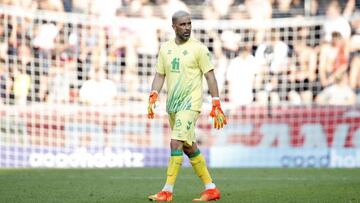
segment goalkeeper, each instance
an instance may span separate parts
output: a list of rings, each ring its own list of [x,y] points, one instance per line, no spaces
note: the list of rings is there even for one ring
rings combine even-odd
[[[220,199],[220,193],[213,181],[210,175],[204,158],[197,146],[194,130],[201,108],[203,96],[202,81],[204,75],[206,79],[212,99],[212,110],[210,115],[214,120],[214,127],[219,129],[226,125],[226,119],[220,106],[218,88],[209,51],[205,45],[191,37],[191,19],[190,14],[184,11],[177,11],[172,17],[172,26],[177,37],[166,42],[161,47],[158,56],[156,68],[156,73],[152,83],[152,90],[149,97],[148,112],[148,118],[153,119],[155,115],[153,110],[158,99],[158,94],[162,88],[166,77],[167,95],[166,109],[169,115],[169,120],[171,128],[171,140],[170,144],[171,150],[170,159],[168,165],[166,182],[162,190],[156,194],[149,196],[149,200],[158,201],[172,201],[173,188],[180,168],[183,160],[183,152],[187,155],[195,172],[204,184],[206,189],[201,193],[199,198],[193,199],[193,201],[210,201]]]

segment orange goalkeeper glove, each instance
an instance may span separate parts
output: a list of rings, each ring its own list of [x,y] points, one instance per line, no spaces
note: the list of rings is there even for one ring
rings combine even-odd
[[[218,129],[222,128],[227,124],[227,120],[221,108],[220,102],[219,98],[213,98],[212,103],[212,112],[211,110],[210,115],[214,120],[214,128]]]
[[[149,96],[148,106],[147,111],[148,109],[148,117],[149,119],[153,119],[155,114],[154,115],[154,110],[156,106],[156,103],[158,99],[158,92],[156,90],[152,90]]]

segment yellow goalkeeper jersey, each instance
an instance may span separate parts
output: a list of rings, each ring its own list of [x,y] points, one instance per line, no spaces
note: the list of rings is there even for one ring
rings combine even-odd
[[[203,86],[202,82],[203,78],[203,74],[213,69],[213,65],[211,61],[211,56],[207,47],[196,39],[191,38],[183,44],[179,45],[176,44],[174,39],[166,42],[161,46],[158,56],[156,70],[159,73],[166,76],[167,94],[167,98],[166,109],[168,113],[175,113],[182,110],[189,110],[200,111],[201,109],[203,94]]]

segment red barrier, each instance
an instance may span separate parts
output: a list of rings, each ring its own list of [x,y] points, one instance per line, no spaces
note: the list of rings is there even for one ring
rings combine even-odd
[[[289,106],[291,107],[277,107],[269,109],[265,107],[243,107],[226,113],[229,119],[229,124],[224,129],[219,131],[214,129],[208,119],[206,112],[202,113],[197,125],[197,135],[202,146],[227,145],[241,145],[251,147],[290,147],[294,148],[307,147],[315,147],[360,148],[360,107],[316,106],[310,107]],[[125,112],[121,109],[106,110],[102,109],[85,107],[64,111],[64,107],[40,107],[32,108],[0,107],[1,121],[9,121],[11,126],[3,128],[3,133],[12,133],[8,130],[15,126],[24,126],[30,145],[62,147],[74,144],[70,139],[75,135],[77,140],[75,144],[83,146],[91,145],[97,137],[102,136],[101,145],[107,146],[127,144],[138,146],[168,146],[170,130],[166,116],[161,116],[152,121],[148,119],[143,115],[132,112]]]

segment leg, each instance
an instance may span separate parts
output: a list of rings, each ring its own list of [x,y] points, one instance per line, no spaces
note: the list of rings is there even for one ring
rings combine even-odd
[[[205,159],[198,148],[196,143],[192,143],[194,144],[191,146],[184,145],[184,153],[189,157],[190,161],[191,164],[195,172],[204,184],[205,185],[205,189],[211,189],[215,188],[215,184],[213,182],[209,172],[207,168],[206,160]]]
[[[171,151],[171,155],[168,166],[167,172],[167,176],[166,185],[165,184],[164,190],[166,190],[172,192],[173,188],[174,183],[175,185],[176,178],[181,167],[183,159],[183,141],[175,140],[176,139],[171,139],[170,145]]]
[[[199,177],[204,184],[205,186],[205,190],[200,194],[202,195],[198,198],[192,200],[194,201],[199,201],[199,202],[216,200],[220,199],[220,192],[216,187],[216,186],[213,182],[208,170],[205,159],[204,158],[200,152],[198,148],[196,143],[193,143],[192,146],[184,145],[184,152],[189,158],[192,166],[195,172]]]
[[[167,176],[166,183],[161,191],[154,195],[150,195],[148,198],[149,200],[158,201],[172,201],[172,197],[173,189],[176,179],[177,176],[182,164],[183,158],[183,141],[176,136],[177,135],[181,132],[176,126],[174,126],[177,115],[178,114],[170,114],[169,119],[170,126],[172,131],[170,144],[171,154],[168,165],[167,172]]]
[[[180,141],[175,139],[171,139],[170,146],[171,150],[171,154],[168,165],[167,172],[167,176],[166,183],[161,191],[154,195],[150,195],[147,199],[154,201],[161,201],[165,202],[172,201],[172,197],[173,189],[176,179],[177,176],[182,164],[183,158],[183,141]]]
[[[191,146],[195,139],[194,134],[194,128],[196,120],[199,114],[199,112],[185,110],[175,113],[177,114],[170,114],[170,125],[172,130],[171,135],[171,140],[170,144],[171,152],[171,156],[169,162],[167,173],[167,178],[166,183],[163,190],[172,191],[176,180],[177,175],[180,169],[183,159],[183,154],[184,146]],[[195,144],[194,151],[197,147]]]

